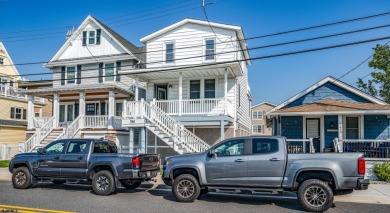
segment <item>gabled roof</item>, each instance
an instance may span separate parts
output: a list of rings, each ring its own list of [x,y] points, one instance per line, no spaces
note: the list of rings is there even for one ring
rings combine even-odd
[[[50,61],[49,63],[57,60],[58,58],[66,49],[71,43],[72,40],[76,39],[78,35],[82,32],[83,29],[88,23],[90,21],[94,22],[102,30],[106,33],[125,50],[128,54],[133,55],[138,59],[143,62],[145,62],[146,57],[144,53],[142,53],[142,48],[137,47],[107,26],[97,19],[89,15],[80,25],[74,32],[71,37],[68,38],[64,44],[59,50],[53,57]]]
[[[268,112],[270,113],[274,111],[278,110],[284,107],[298,99],[303,96],[322,86],[328,82],[340,87],[350,92],[367,100],[373,103],[383,105],[387,105],[387,103],[364,92],[356,88],[337,79],[333,77],[329,76],[316,83],[284,102],[280,104],[270,111]]]
[[[20,76],[19,75],[19,73],[17,69],[12,60],[12,59],[6,49],[3,43],[1,41],[0,44],[0,52],[1,50],[5,52],[5,54],[7,57],[7,58],[12,66],[11,66],[14,71],[15,71],[16,75]],[[20,77],[17,78],[20,80]]]
[[[361,111],[390,111],[390,105],[385,105],[373,103],[363,103],[346,101],[338,100],[332,100],[328,99],[324,100],[313,103],[305,104],[298,106],[289,108],[279,109],[268,114],[273,115],[283,114],[285,115],[290,113],[294,114],[301,113],[314,113],[319,112],[324,113],[331,112],[335,113],[336,112]]]
[[[230,30],[235,31],[236,31],[238,39],[239,41],[240,39],[241,47],[242,49],[246,49],[243,51],[246,59],[249,59],[251,58],[247,49],[247,45],[245,41],[245,37],[242,28],[239,26],[225,24],[213,22],[204,21],[190,18],[187,18],[180,21],[161,29],[155,32],[140,39],[141,42],[144,43],[156,37],[164,34],[170,31],[186,24],[193,23],[191,24],[203,25],[209,27],[221,28]],[[252,61],[248,60],[247,62],[249,65]]]
[[[273,107],[277,106],[276,105],[269,102],[262,102],[258,104],[251,107],[252,108],[262,105],[266,104],[272,106]]]

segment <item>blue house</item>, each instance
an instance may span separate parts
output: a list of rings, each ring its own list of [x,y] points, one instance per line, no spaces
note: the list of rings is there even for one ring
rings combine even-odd
[[[381,100],[369,95],[350,85],[331,77],[327,77],[318,82],[277,106],[267,113],[268,118],[272,118],[274,128],[273,135],[281,135],[286,137],[290,143],[298,146],[301,144],[300,152],[308,152],[309,146],[306,142],[312,139],[315,152],[324,152],[331,151],[333,147],[335,139],[339,141],[341,145],[341,149],[346,152],[351,151],[356,151],[365,152],[368,157],[389,157],[390,137],[390,105]]]

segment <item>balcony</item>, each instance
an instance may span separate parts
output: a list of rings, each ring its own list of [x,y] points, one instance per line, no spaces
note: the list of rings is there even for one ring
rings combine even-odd
[[[0,84],[0,95],[2,96],[19,99],[28,101],[27,100],[27,95],[23,95],[25,94],[18,93],[18,90],[23,90],[21,89],[17,89],[8,85],[2,84]],[[39,97],[34,97],[34,102],[43,104],[44,103],[44,99]]]

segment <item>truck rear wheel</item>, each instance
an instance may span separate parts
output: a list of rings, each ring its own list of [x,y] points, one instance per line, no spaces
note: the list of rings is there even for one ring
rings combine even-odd
[[[93,177],[92,184],[93,190],[96,194],[104,196],[108,195],[114,192],[115,190],[115,185],[114,178],[111,172],[106,170],[104,170],[97,172]]]
[[[12,183],[15,189],[26,189],[30,187],[31,187],[32,184],[31,175],[27,167],[20,167],[15,169],[14,169],[12,177]]]
[[[310,179],[303,182],[300,186],[297,193],[298,200],[305,210],[311,212],[323,212],[327,210],[332,206],[333,202],[333,192],[331,188],[327,184],[320,180],[316,179]]]
[[[141,184],[141,181],[136,181],[128,179],[126,180],[122,180],[121,182],[123,186],[127,189],[134,189],[138,188]]]
[[[201,189],[197,180],[193,175],[189,174],[183,174],[175,178],[173,182],[172,191],[177,201],[182,202],[192,202],[196,200],[199,197]]]

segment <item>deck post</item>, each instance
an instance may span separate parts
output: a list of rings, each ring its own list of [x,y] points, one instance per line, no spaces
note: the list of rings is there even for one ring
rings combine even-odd
[[[129,129],[129,153],[133,153],[134,151],[134,128],[132,127],[130,128]]]
[[[28,95],[27,97],[28,103],[28,109],[27,113],[28,119],[28,129],[32,129],[34,126],[33,122],[34,114],[34,101],[33,103],[34,97],[32,95]]]
[[[54,123],[53,121],[54,125],[54,129],[55,128],[59,126],[59,122],[60,114],[59,107],[60,95],[58,94],[54,94],[53,101],[53,109]]]
[[[147,149],[146,151],[145,136],[145,127],[142,127],[140,130],[140,136],[139,147],[140,153],[146,153]]]
[[[338,139],[341,152],[343,149],[343,117],[342,115],[338,115]]]
[[[138,87],[139,83],[139,79],[137,75],[136,78],[135,85],[136,83],[135,87],[136,85],[135,92],[135,101],[138,101],[139,99],[139,93],[138,95],[139,91],[139,85]]]
[[[85,108],[86,108],[85,103],[85,92],[80,92],[79,95],[79,114],[80,118],[79,122],[80,124],[80,128],[83,128],[84,124]]]
[[[220,122],[220,135],[221,133],[220,137],[220,141],[223,141],[224,139],[225,134],[224,129],[224,122],[222,119]]]
[[[108,129],[114,129],[114,123],[115,107],[115,95],[114,91],[110,90],[112,91],[109,91],[109,101],[108,105],[109,103],[108,110]]]
[[[227,105],[227,68],[225,68],[224,77],[224,104],[225,108],[224,110],[224,114],[227,115],[227,108],[228,110]]]
[[[180,117],[182,113],[182,72],[180,72],[179,75],[179,104],[178,108],[179,112],[178,111]]]

